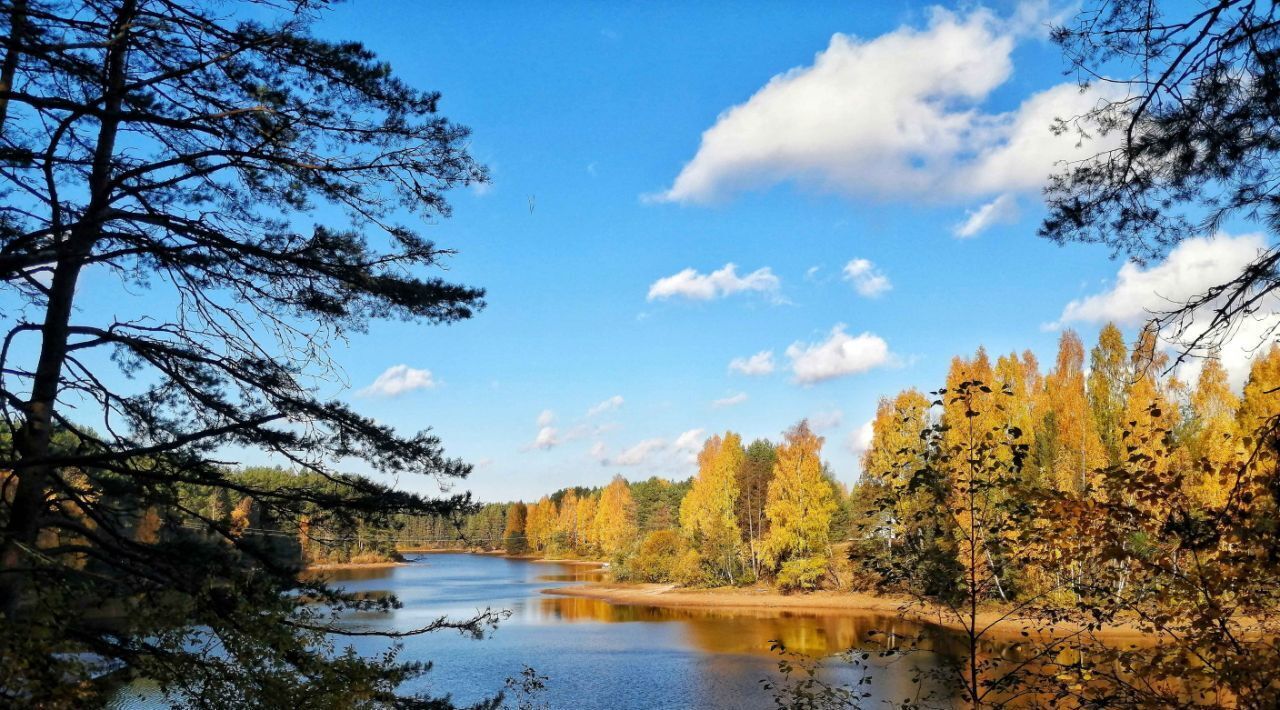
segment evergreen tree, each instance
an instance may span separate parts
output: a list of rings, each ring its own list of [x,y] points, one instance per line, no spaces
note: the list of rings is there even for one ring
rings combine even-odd
[[[769,485],[772,479],[776,456],[775,448],[768,440],[757,439],[747,447],[745,459],[738,476],[739,497],[738,502],[738,523],[743,533],[753,577],[760,577],[762,542],[768,532],[768,519],[765,513],[765,505]]]
[[[85,672],[79,651],[90,651],[175,689],[266,706],[288,706],[332,697],[392,703],[395,686],[421,667],[323,652],[331,627],[304,598],[365,610],[388,603],[345,595],[278,563],[259,539],[235,532],[248,518],[204,518],[202,506],[178,508],[180,485],[203,486],[206,497],[236,486],[213,452],[248,448],[269,452],[336,482],[336,489],[241,490],[263,514],[291,519],[312,503],[353,517],[457,508],[465,500],[433,501],[340,474],[328,462],[359,456],[380,472],[455,480],[470,471],[427,432],[404,437],[337,402],[320,400],[310,384],[331,374],[326,346],[382,317],[449,324],[481,308],[483,291],[446,282],[430,272],[450,255],[400,220],[432,220],[449,213],[445,192],[486,178],[466,151],[467,131],[438,115],[439,96],[409,87],[362,45],[315,38],[309,29],[325,2],[158,0],[4,2],[3,90],[0,99],[0,278],[14,300],[8,338],[23,338],[23,348],[5,350],[2,414],[9,426],[0,455],[0,469],[10,472],[0,509],[0,687],[9,700],[56,705]],[[163,528],[152,544],[128,535],[135,519],[150,507],[181,512],[183,527]],[[80,526],[81,546],[40,549],[45,533],[75,525],[77,515],[96,520],[96,528]],[[73,405],[94,401],[98,432],[76,424]],[[105,603],[128,622],[107,632],[96,618]],[[198,653],[210,636],[220,639],[224,659]],[[73,511],[48,502],[75,490]],[[70,435],[73,445],[58,450],[55,432]],[[110,300],[108,311],[84,307]],[[83,276],[98,274],[92,290]]]

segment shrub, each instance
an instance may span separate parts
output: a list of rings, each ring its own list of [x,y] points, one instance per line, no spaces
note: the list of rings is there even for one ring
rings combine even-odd
[[[619,577],[636,581],[651,582],[667,582],[673,580],[673,573],[677,562],[686,549],[678,532],[673,530],[660,530],[649,533],[641,543],[636,553],[626,564],[621,567]]]
[[[695,550],[689,549],[679,556],[672,571],[672,580],[684,586],[703,586],[710,582],[702,555]]]
[[[824,555],[790,559],[782,565],[777,575],[777,585],[785,591],[806,590],[816,589],[826,573],[828,565],[828,560]]]

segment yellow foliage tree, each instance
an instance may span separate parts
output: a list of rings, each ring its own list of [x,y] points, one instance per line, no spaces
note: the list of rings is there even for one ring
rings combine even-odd
[[[1097,345],[1092,349],[1090,357],[1090,371],[1087,382],[1087,393],[1094,424],[1107,456],[1108,464],[1112,466],[1118,465],[1122,459],[1121,435],[1123,428],[1122,420],[1124,412],[1130,372],[1128,353],[1123,334],[1114,323],[1107,323],[1100,331]]]
[[[594,495],[588,495],[578,499],[578,518],[579,528],[578,541],[579,547],[598,547],[599,542],[596,533],[596,523],[598,512],[598,497]]]
[[[826,572],[831,555],[829,535],[830,521],[837,508],[832,487],[823,476],[821,449],[824,440],[812,432],[807,421],[802,421],[784,434],[784,442],[778,446],[773,478],[770,482],[765,510],[770,526],[763,550],[765,564],[777,570],[779,583],[789,588],[814,588]]]
[[[920,433],[930,424],[930,400],[916,389],[909,389],[898,394],[894,399],[881,398],[872,425],[872,440],[862,459],[863,480],[866,484],[877,487],[877,491],[867,495],[874,499],[883,498],[892,501],[891,509],[884,512],[884,518],[878,522],[864,521],[873,537],[881,537],[890,548],[899,537],[916,534],[917,515],[929,505],[926,495],[921,491],[912,492],[910,486],[914,474],[923,464],[926,444]]]
[[[526,527],[526,537],[530,549],[537,551],[546,550],[553,536],[558,514],[556,506],[547,496],[543,496],[537,504],[528,508]]]
[[[528,507],[522,502],[515,502],[508,506],[506,513],[506,521],[503,534],[504,544],[509,552],[515,552],[529,545],[526,539],[526,528],[528,512]]]
[[[681,530],[712,573],[714,577],[730,584],[734,583],[738,564],[738,550],[741,538],[736,512],[738,493],[737,476],[745,458],[740,436],[727,431],[723,438],[713,437],[707,441],[698,457],[699,471],[689,492],[681,503],[680,516]]]
[[[1167,383],[1161,379],[1169,358],[1158,350],[1157,335],[1153,327],[1143,329],[1135,345],[1131,357],[1130,385],[1126,397],[1126,403],[1122,420],[1124,428],[1122,435],[1123,456],[1126,461],[1148,460],[1151,464],[1144,468],[1150,474],[1166,480],[1171,474],[1172,453],[1165,432],[1174,431],[1179,415],[1168,399]],[[1160,500],[1152,499],[1143,503],[1149,506],[1160,506]]]
[[[562,497],[560,504],[554,532],[558,545],[561,541],[567,550],[576,550],[578,546],[580,537],[579,500],[575,491],[571,489]]]
[[[1089,404],[1083,367],[1084,347],[1075,331],[1067,330],[1061,335],[1055,367],[1044,379],[1044,389],[1039,404],[1040,435],[1037,441],[1037,459],[1044,481],[1059,491],[1080,494],[1097,482],[1094,472],[1106,465],[1107,455]]]
[[[1242,436],[1257,440],[1259,431],[1280,413],[1280,345],[1273,345],[1266,353],[1254,358],[1239,409],[1237,419],[1239,431]]]
[[[635,505],[628,482],[620,476],[615,476],[609,485],[602,491],[595,521],[595,535],[602,552],[611,557],[619,555],[633,546],[638,535],[635,517]]]
[[[1191,410],[1195,418],[1195,430],[1188,443],[1190,463],[1186,490],[1192,498],[1203,505],[1217,508],[1226,502],[1230,483],[1221,477],[1229,463],[1238,458],[1240,444],[1236,424],[1236,414],[1241,402],[1231,390],[1226,370],[1216,356],[1204,362],[1191,398]]]
[[[245,496],[230,513],[230,533],[235,536],[241,536],[250,528],[254,527],[257,515],[257,510],[253,498]]]

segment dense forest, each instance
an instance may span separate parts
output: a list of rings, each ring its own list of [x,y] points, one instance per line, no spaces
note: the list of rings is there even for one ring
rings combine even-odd
[[[1280,443],[1280,345],[1257,353],[1240,393],[1214,356],[1178,369],[1161,350],[1153,329],[1143,329],[1129,346],[1118,327],[1107,325],[1090,351],[1074,331],[1063,332],[1055,360],[1045,373],[1031,352],[953,358],[944,386],[926,394],[913,388],[880,401],[858,483],[846,492],[821,461],[823,441],[803,420],[774,443],[758,440],[746,446],[733,431],[709,438],[698,457],[698,474],[688,483],[671,483],[658,478],[632,484],[617,476],[605,489],[566,489],[532,503],[491,504],[470,515],[417,520],[424,536],[470,546],[550,556],[576,555],[609,560],[616,579],[701,586],[770,583],[783,590],[859,590],[894,595],[963,631],[970,643],[969,661],[957,670],[965,697],[989,700],[1031,693],[1104,705],[1181,703],[1193,693],[1208,703],[1272,698],[1280,604],[1275,583],[1280,566],[1275,524],[1280,491],[1274,458]],[[982,659],[978,647],[1005,621],[1022,631],[1018,663]],[[1092,633],[1113,623],[1156,635],[1161,644],[1120,650]]]
[[[1030,351],[991,358],[984,350],[952,361],[944,388],[928,395],[914,388],[880,401],[858,483],[847,490],[822,461],[823,440],[802,421],[775,443],[760,439],[745,445],[733,431],[709,438],[698,456],[698,474],[690,481],[672,482],[657,477],[630,483],[617,476],[606,488],[565,488],[535,501],[485,505],[470,514],[406,519],[400,536],[423,547],[504,549],[511,553],[592,557],[612,561],[619,579],[721,586],[768,580],[785,589],[864,588],[935,595],[945,593],[965,554],[980,554],[992,582],[992,597],[1004,601],[1042,595],[1094,567],[1086,556],[1112,541],[1098,537],[1116,532],[1075,528],[1099,522],[1070,514],[1077,503],[1119,501],[1164,508],[1147,512],[1165,518],[1176,508],[1191,527],[1240,497],[1252,498],[1230,466],[1256,457],[1254,433],[1280,411],[1272,391],[1280,384],[1280,347],[1258,353],[1242,396],[1232,391],[1222,364],[1212,357],[1200,362],[1194,383],[1174,377],[1150,330],[1141,332],[1130,347],[1118,327],[1108,324],[1090,352],[1072,330],[1063,333],[1056,358],[1046,373]],[[971,426],[987,435],[995,426],[1008,440],[1007,463],[1017,458],[1016,476],[1004,475],[983,487],[982,518],[1013,517],[1018,523],[985,521],[999,529],[969,543],[958,528],[968,524],[958,503],[956,472],[930,469],[929,459],[961,444]],[[945,396],[965,382],[977,383],[973,410]],[[1143,469],[1133,480],[1115,480],[1117,471],[1135,463]],[[1134,529],[1134,544],[1157,544]]]

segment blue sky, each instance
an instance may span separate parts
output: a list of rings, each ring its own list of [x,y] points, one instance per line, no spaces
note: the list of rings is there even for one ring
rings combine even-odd
[[[1047,7],[1004,3],[940,11],[929,4],[887,3],[662,6],[355,2],[342,5],[317,28],[322,35],[364,40],[412,83],[442,91],[444,114],[474,129],[472,152],[493,170],[490,187],[454,194],[455,216],[426,229],[439,243],[459,249],[450,276],[489,289],[489,307],[472,321],[445,328],[380,323],[338,355],[361,410],[404,429],[433,426],[451,451],[478,464],[467,486],[483,499],[529,498],[565,485],[604,483],[613,475],[686,477],[693,471],[681,434],[729,430],[771,439],[804,416],[822,424],[827,456],[843,481],[857,478],[856,432],[871,418],[878,398],[909,386],[938,387],[951,357],[984,345],[994,353],[1026,348],[1051,358],[1058,333],[1042,327],[1059,319],[1068,303],[1106,290],[1121,266],[1101,248],[1059,247],[1035,237],[1043,176],[1013,160],[1014,169],[970,165],[1012,142],[1008,127],[1030,96],[1067,82],[1059,52],[1042,37]],[[819,52],[842,64],[775,101],[802,106],[754,105],[764,126],[723,126],[723,145],[703,148],[703,134],[781,75],[814,67]],[[393,395],[358,394],[389,367],[401,365],[430,371],[433,385]],[[739,280],[720,279],[736,292],[702,298],[709,284],[686,278],[664,298],[648,299],[655,282],[691,268],[704,277],[733,263]],[[849,371],[801,383],[787,354],[825,343],[840,323],[851,340],[846,353],[817,351],[808,378]],[[1017,210],[972,237],[957,238],[957,224],[1003,195]],[[771,350],[774,372],[760,376],[730,372],[729,362]],[[856,258],[870,261],[863,273],[886,278],[859,289],[841,270]],[[696,186],[671,196],[683,169],[699,160]],[[929,132],[922,149],[891,127]],[[617,396],[622,405],[590,416],[588,410]],[[1050,144],[1049,117],[1033,125]],[[1071,324],[1092,339],[1097,322]],[[889,355],[862,352],[881,339]],[[960,141],[935,155],[927,144]],[[951,53],[955,60],[940,67],[934,57]],[[907,88],[881,95],[885,83]]]
[[[444,115],[473,129],[471,151],[492,170],[492,184],[453,193],[454,217],[421,228],[441,245],[458,250],[447,276],[488,290],[488,307],[472,320],[446,327],[380,322],[332,349],[346,385],[324,391],[407,433],[431,426],[451,453],[477,464],[465,486],[483,500],[531,499],[566,485],[601,485],[618,472],[629,478],[691,476],[693,453],[707,435],[727,430],[772,439],[806,416],[827,440],[824,453],[842,480],[852,483],[877,400],[907,387],[940,387],[951,358],[985,346],[992,355],[1030,348],[1048,364],[1063,326],[1076,328],[1089,344],[1104,321],[1117,319],[1131,337],[1153,307],[1222,281],[1266,244],[1245,225],[1228,225],[1229,233],[1187,242],[1161,260],[1138,267],[1093,246],[1055,246],[1034,235],[1044,208],[1039,193],[1055,163],[1106,147],[1051,135],[1049,122],[1094,104],[1100,94],[1078,92],[1044,30],[1055,9],[1048,4],[1003,2],[945,8],[915,3],[765,4],[593,4],[433,3],[354,0],[325,15],[315,30],[324,37],[363,40],[413,85],[442,91]],[[114,310],[119,292],[105,273],[87,276],[85,311]],[[1238,385],[1248,367],[1246,351],[1223,356]],[[397,485],[432,493],[433,481],[401,480]],[[245,463],[272,463],[260,453],[237,452]]]

